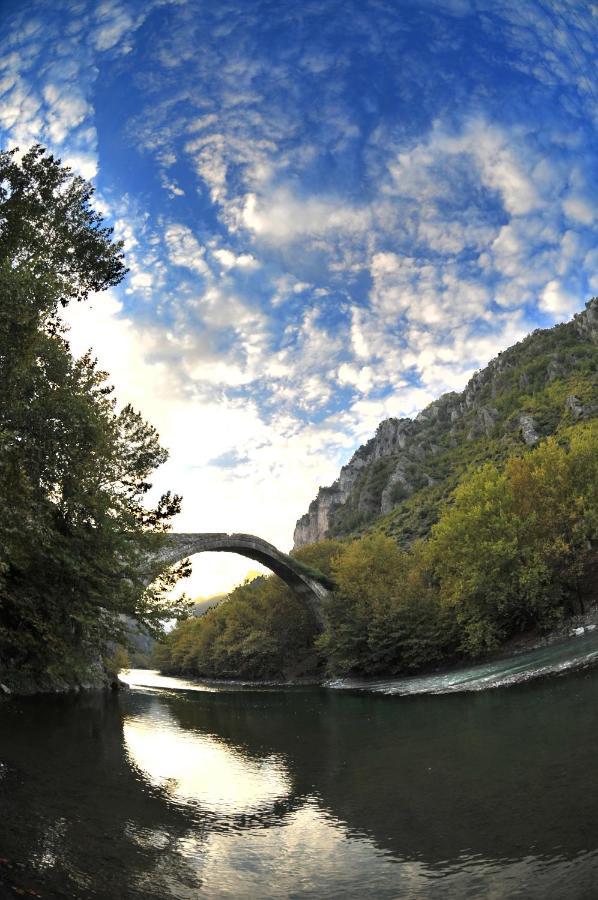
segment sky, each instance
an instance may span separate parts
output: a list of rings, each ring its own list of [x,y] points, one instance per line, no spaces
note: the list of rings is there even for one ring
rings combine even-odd
[[[171,488],[185,498],[175,531],[252,532],[288,551],[294,526],[321,484],[330,483],[353,452],[388,416],[411,416],[446,390],[461,390],[472,373],[531,330],[571,318],[598,289],[598,164],[597,3],[565,0],[167,0],[0,0],[0,144],[6,148],[40,142],[96,186],[95,204],[124,242],[129,273],[123,284],[67,311],[71,345],[76,354],[92,347],[122,403],[131,402],[157,427],[171,457],[154,478],[155,493]],[[254,564],[226,553],[197,555],[187,592],[203,596],[234,586]]]

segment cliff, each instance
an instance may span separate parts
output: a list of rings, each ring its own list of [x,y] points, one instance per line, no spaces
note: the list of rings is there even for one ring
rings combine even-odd
[[[466,467],[491,459],[497,460],[558,430],[559,426],[598,415],[598,298],[594,298],[570,322],[537,331],[499,355],[471,378],[463,392],[446,393],[419,413],[413,420],[390,418],[380,423],[373,437],[356,451],[332,485],[320,488],[308,511],[297,522],[293,540],[296,548],[325,538],[360,532],[384,516],[383,529],[403,542],[425,535],[436,518],[439,505]]]

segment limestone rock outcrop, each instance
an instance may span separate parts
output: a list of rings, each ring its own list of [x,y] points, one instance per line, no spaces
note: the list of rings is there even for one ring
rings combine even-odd
[[[531,446],[538,442],[540,436],[539,435],[536,429],[536,424],[532,416],[528,414],[521,414],[519,418],[521,433],[523,440],[526,445]]]
[[[549,386],[568,379],[584,359],[594,359],[598,351],[598,298],[593,298],[572,321],[549,329],[535,331],[521,342],[501,353],[483,369],[475,373],[461,393],[447,393],[424,409],[413,419],[390,418],[380,423],[374,436],[355,452],[332,485],[321,487],[305,514],[297,522],[294,534],[295,547],[315,542],[333,534],[348,534],[380,516],[388,513],[418,491],[447,476],[447,470],[435,461],[458,455],[460,446],[477,442],[516,442],[531,447],[555,428],[560,415],[573,421],[598,415],[598,397],[589,404],[571,393],[560,407],[549,415],[544,410],[542,421],[530,404]]]

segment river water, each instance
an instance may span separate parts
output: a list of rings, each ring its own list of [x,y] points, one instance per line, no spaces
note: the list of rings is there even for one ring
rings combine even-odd
[[[116,900],[162,898],[526,898],[598,898],[598,667],[598,634],[593,633],[525,656],[448,675],[377,683],[343,682],[327,687],[293,688],[201,685],[137,670],[126,676],[132,689],[115,695],[11,699],[0,705],[0,896],[15,897],[14,889],[45,898]]]

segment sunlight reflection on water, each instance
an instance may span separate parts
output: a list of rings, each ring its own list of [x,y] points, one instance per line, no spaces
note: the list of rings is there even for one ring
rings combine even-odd
[[[209,810],[216,808],[222,813],[246,813],[286,796],[289,790],[289,779],[282,760],[272,756],[255,761],[228,747],[214,736],[182,730],[167,711],[160,710],[159,715],[126,717],[123,729],[126,750],[130,759],[154,785],[164,788],[172,798],[189,802],[198,802]]]
[[[144,690],[154,688],[161,690],[169,689],[180,690],[186,690],[206,692],[215,692],[220,689],[216,686],[186,680],[182,678],[171,677],[162,675],[156,670],[136,669],[130,669],[124,671],[119,674],[119,679],[133,689],[143,688]]]

